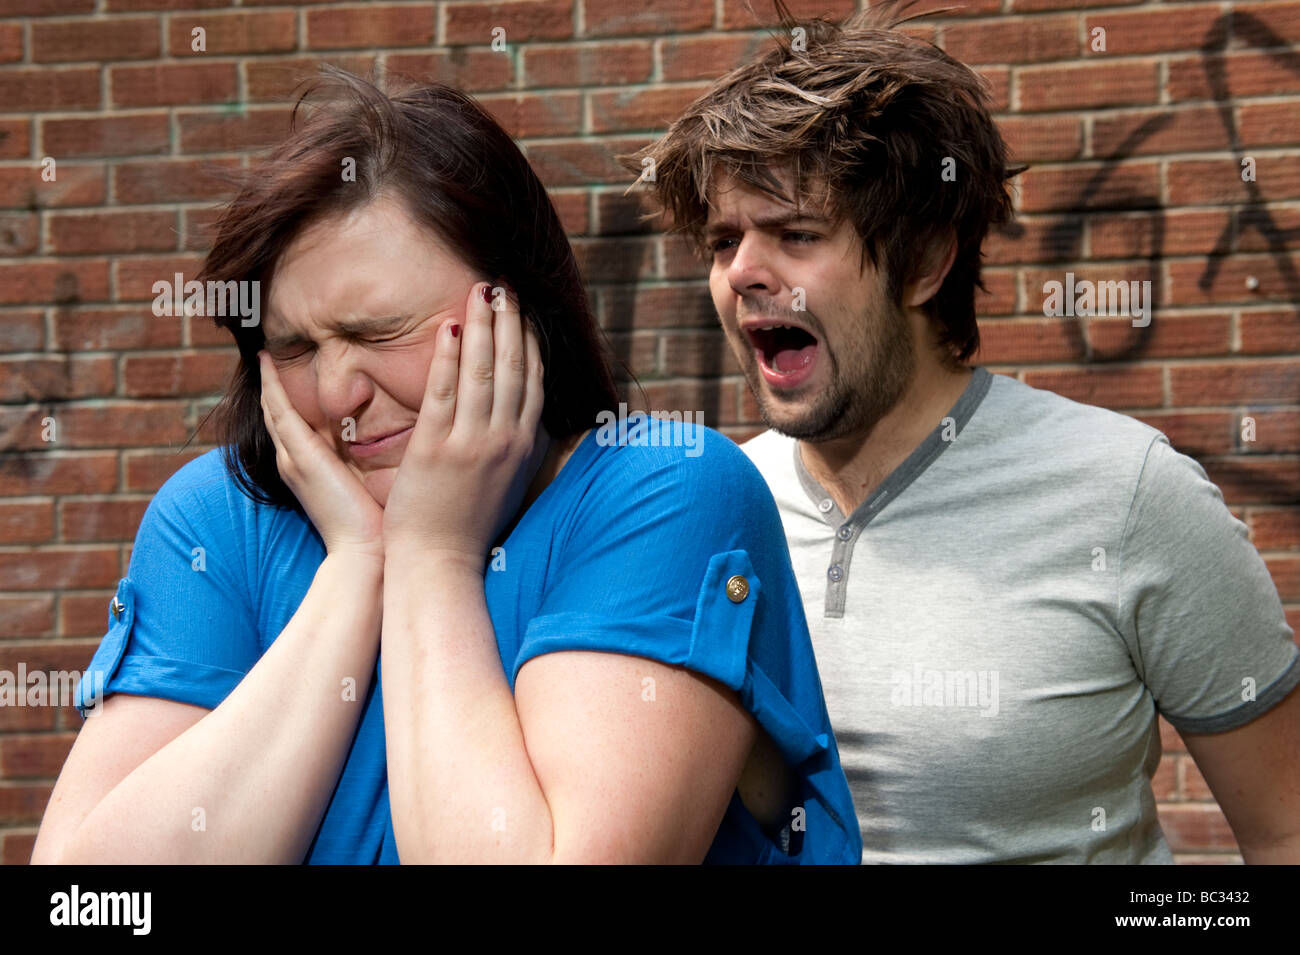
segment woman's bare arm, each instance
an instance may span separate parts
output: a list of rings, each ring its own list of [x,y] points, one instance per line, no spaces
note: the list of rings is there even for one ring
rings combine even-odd
[[[367,694],[379,644],[383,567],[381,557],[343,552],[325,557],[298,611],[257,664],[214,711],[153,698],[113,696],[84,725],[56,785],[33,851],[32,863],[300,863],[307,852],[344,765]],[[343,694],[346,679],[355,679],[355,693]]]

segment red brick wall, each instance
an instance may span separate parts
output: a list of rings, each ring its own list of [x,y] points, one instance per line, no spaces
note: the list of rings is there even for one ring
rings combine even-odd
[[[105,628],[107,605],[146,502],[168,475],[211,445],[204,433],[182,450],[225,382],[234,350],[201,319],[152,317],[152,282],[199,268],[211,205],[223,192],[204,168],[235,165],[282,134],[291,86],[318,61],[428,75],[472,90],[523,144],[562,212],[614,346],[644,383],[651,408],[704,409],[707,423],[739,439],[759,431],[756,408],[716,328],[698,262],[638,223],[613,154],[640,146],[723,70],[765,42],[752,14],[736,0],[540,0],[283,4],[275,0],[0,0],[0,539],[0,669],[82,669]],[[909,27],[975,67],[992,84],[998,119],[1017,156],[1035,165],[1019,182],[1020,230],[990,239],[979,362],[1032,384],[1143,418],[1201,461],[1250,530],[1278,585],[1293,628],[1300,628],[1300,61],[1300,1],[967,0],[963,11]],[[81,721],[70,709],[0,708],[0,859],[25,863],[50,788]],[[1166,725],[1166,755],[1155,783],[1166,833],[1183,861],[1232,858],[1235,843],[1195,767]],[[1041,285],[1070,269],[1081,278],[1153,280],[1160,312],[1148,330],[1134,330],[1125,319],[1043,318]],[[791,0],[796,13],[845,14],[852,0]],[[1257,440],[1241,441],[1241,416],[1255,417]],[[41,181],[40,160],[57,159],[57,181]],[[206,53],[190,51],[193,27],[206,29]],[[505,27],[508,51],[491,50],[492,28]],[[1256,159],[1256,182],[1241,181],[1240,160]],[[57,441],[42,441],[41,420],[55,417]],[[1090,49],[1094,26],[1106,29],[1106,52]]]

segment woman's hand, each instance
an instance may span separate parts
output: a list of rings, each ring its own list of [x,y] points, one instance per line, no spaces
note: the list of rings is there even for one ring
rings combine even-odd
[[[500,297],[500,309],[489,304],[492,286],[481,282],[471,288],[464,329],[449,323],[439,330],[422,406],[386,503],[383,518],[383,537],[387,554],[432,554],[464,561],[481,572],[489,548],[515,514],[548,449],[549,437],[540,423],[544,402],[543,369],[538,342],[512,296]]]
[[[336,453],[326,440],[306,423],[290,403],[268,353],[258,352],[262,383],[261,402],[265,423],[276,448],[276,464],[281,477],[300,502],[323,541],[329,554],[349,551],[383,559],[383,510],[364,486],[358,473]]]

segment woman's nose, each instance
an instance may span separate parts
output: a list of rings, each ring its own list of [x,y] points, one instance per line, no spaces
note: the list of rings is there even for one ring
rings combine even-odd
[[[336,421],[352,415],[373,396],[373,385],[361,366],[358,350],[341,343],[331,343],[320,348],[316,356],[316,381],[319,405],[325,417]]]

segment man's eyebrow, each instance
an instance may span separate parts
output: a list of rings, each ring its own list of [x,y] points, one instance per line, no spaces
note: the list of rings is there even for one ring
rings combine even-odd
[[[390,331],[409,320],[413,316],[406,314],[402,315],[346,320],[335,323],[334,328],[345,337],[357,337]],[[278,335],[269,335],[264,338],[264,347],[268,349],[283,348],[307,343],[310,339],[297,332],[289,332]]]
[[[831,225],[831,219],[808,211],[789,211],[780,213],[754,217],[753,222],[756,227],[763,228],[773,228],[796,223],[813,223],[825,225]],[[721,221],[707,226],[705,232],[706,238],[711,238],[718,234],[729,231],[736,231],[736,225],[730,221]]]

